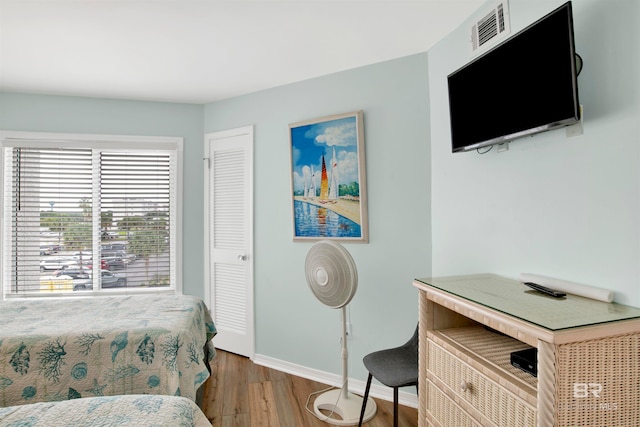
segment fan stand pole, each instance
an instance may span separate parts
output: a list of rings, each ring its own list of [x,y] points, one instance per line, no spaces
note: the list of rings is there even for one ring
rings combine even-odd
[[[348,363],[346,306],[342,306],[342,366],[343,370],[342,381],[342,388],[331,390],[320,395],[316,399],[314,403],[314,409],[317,416],[322,420],[328,423],[342,426],[357,425],[359,422],[360,415],[363,402],[363,398],[348,391]],[[377,408],[375,401],[370,397],[367,400],[363,422],[367,422],[375,415]],[[330,411],[328,416],[320,410]],[[337,415],[341,418],[333,418],[333,415]]]
[[[348,391],[348,357],[347,334],[347,313],[346,306],[343,306],[341,310],[342,324],[342,381],[342,386],[344,390]]]

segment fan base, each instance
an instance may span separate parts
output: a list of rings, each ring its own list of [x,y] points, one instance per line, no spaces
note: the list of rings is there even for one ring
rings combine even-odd
[[[363,398],[350,392],[345,392],[341,389],[334,389],[321,394],[316,399],[314,403],[314,410],[316,415],[322,420],[328,423],[342,426],[357,425],[359,422],[360,415],[363,402]],[[375,400],[368,398],[363,419],[363,423],[368,421],[376,415],[377,408]],[[321,410],[330,411],[331,415],[321,412]],[[334,418],[335,414],[341,418]]]

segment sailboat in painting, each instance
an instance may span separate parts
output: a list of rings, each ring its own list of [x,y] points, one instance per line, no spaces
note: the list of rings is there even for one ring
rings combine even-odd
[[[328,176],[324,156],[322,156],[322,167],[321,178],[320,195],[318,201],[323,204],[330,203],[337,203],[337,194],[332,198],[330,193],[330,189]],[[334,161],[335,159],[335,153],[334,155]]]
[[[314,168],[313,170],[313,166],[311,166],[311,178],[307,196],[310,199],[314,199],[316,195],[316,188],[315,181],[316,183]]]
[[[328,181],[324,155],[322,157],[321,181],[320,188],[319,203],[326,203],[328,200]]]
[[[337,203],[338,197],[338,186],[337,163],[335,155],[335,148],[333,154],[333,158],[331,162],[332,171],[331,172],[331,182],[329,182],[325,161],[324,156],[322,158],[322,167],[321,188],[319,200],[320,203]]]
[[[329,201],[333,202],[333,203],[337,202],[338,198],[338,172],[337,161],[335,151],[335,147],[333,150],[333,156],[331,162],[331,179],[329,185],[329,192],[328,197]]]
[[[311,188],[313,180],[313,171],[312,167],[308,166],[304,166],[302,170],[303,172],[303,199],[308,200],[311,196],[312,192]]]
[[[322,156],[321,165],[322,169],[321,174],[320,194],[318,200],[321,203],[336,203],[338,199],[338,166],[334,147],[331,163],[331,177],[329,180],[324,156]],[[312,200],[316,198],[316,179],[313,165],[303,167],[303,179],[304,183],[303,196],[303,200]]]

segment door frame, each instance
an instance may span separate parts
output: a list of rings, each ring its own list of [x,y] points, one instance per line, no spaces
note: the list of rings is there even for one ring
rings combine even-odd
[[[247,275],[251,282],[247,287],[248,319],[247,317],[248,328],[247,333],[250,337],[250,349],[247,355],[251,361],[255,358],[255,316],[254,293],[254,254],[253,241],[254,219],[254,198],[253,191],[254,158],[253,154],[254,142],[254,127],[250,125],[237,128],[207,133],[204,136],[204,154],[203,158],[204,168],[204,248],[203,252],[204,260],[204,279],[205,287],[204,294],[206,303],[210,310],[214,309],[212,305],[213,268],[210,248],[211,242],[211,226],[210,221],[211,209],[210,184],[212,171],[211,152],[212,140],[244,135],[248,135],[250,141],[247,177],[249,197],[247,209],[248,219],[248,235],[247,239],[248,253],[247,267],[249,271]]]

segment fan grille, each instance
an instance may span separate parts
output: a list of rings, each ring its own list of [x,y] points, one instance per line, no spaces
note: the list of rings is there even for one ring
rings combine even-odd
[[[305,265],[305,272],[308,285],[316,297],[324,304],[332,308],[340,308],[348,304],[356,293],[358,280],[355,262],[347,250],[339,243],[327,240],[323,240],[314,244],[307,254]]]

